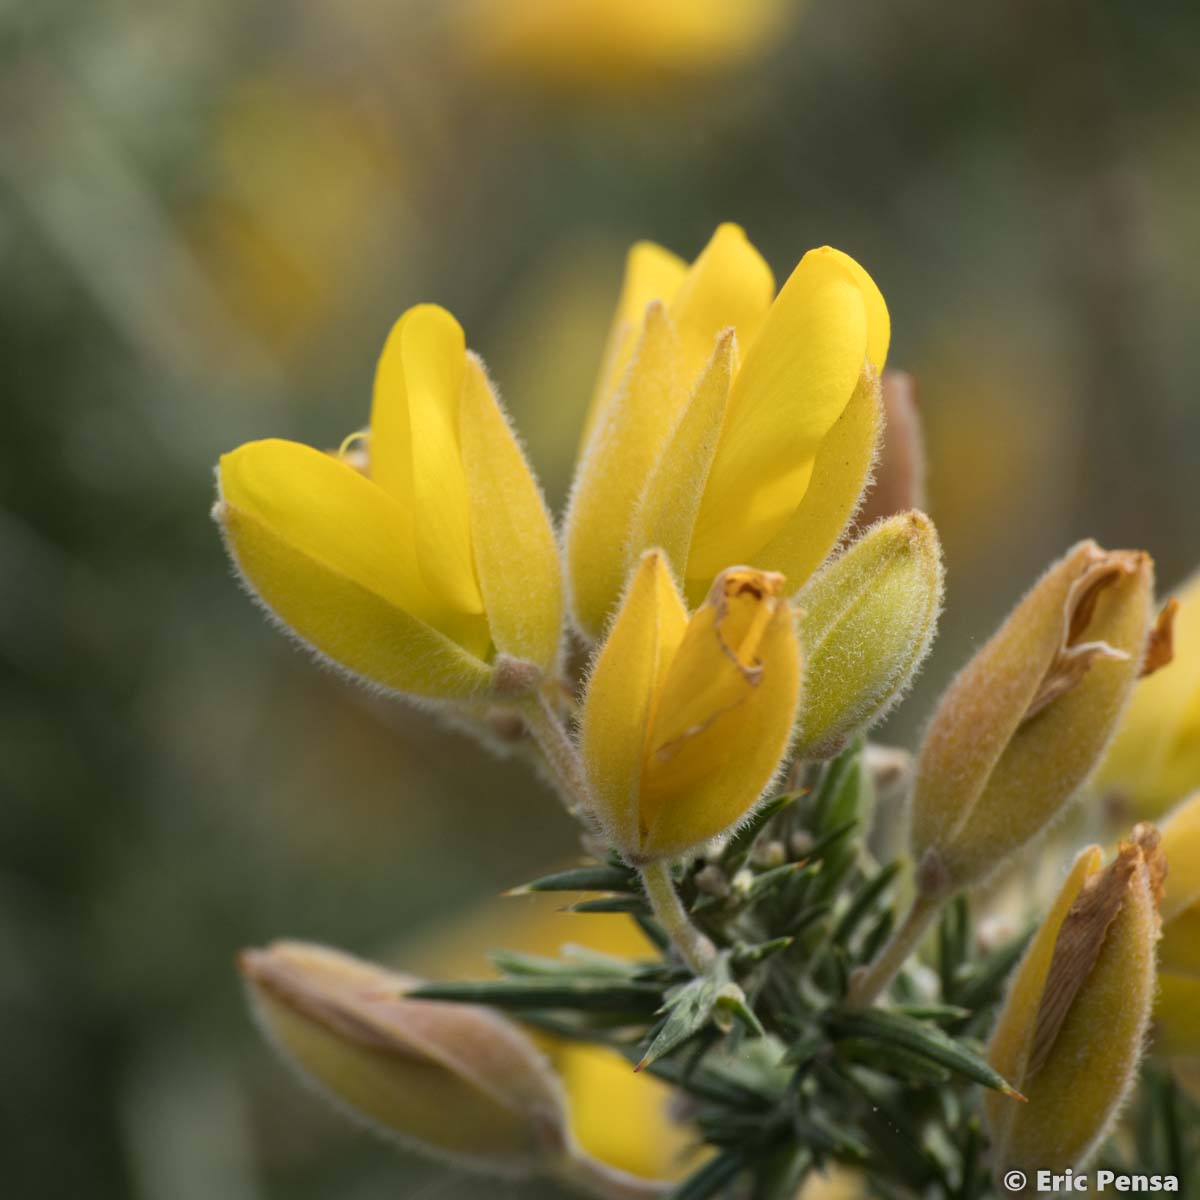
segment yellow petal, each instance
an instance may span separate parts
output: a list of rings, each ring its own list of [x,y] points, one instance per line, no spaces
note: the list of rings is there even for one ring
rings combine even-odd
[[[461,443],[470,501],[470,520],[475,562],[485,603],[492,640],[498,651],[536,663],[549,672],[558,658],[562,628],[562,583],[557,544],[551,521],[540,492],[478,358],[470,354],[467,361],[462,407]]]
[[[718,336],[713,355],[652,473],[638,505],[629,544],[631,557],[650,547],[662,548],[676,576],[682,576],[687,562],[690,543],[709,466],[718,441],[736,358],[736,340],[732,329]]]
[[[1139,682],[1097,779],[1100,785],[1120,790],[1131,798],[1138,814],[1150,818],[1163,812],[1178,799],[1200,787],[1200,574],[1176,593],[1179,605],[1174,624],[1174,660],[1167,666]]]
[[[483,606],[472,557],[468,492],[459,443],[459,420],[465,363],[465,342],[462,329],[452,315],[436,305],[418,305],[404,314],[392,329],[379,362],[371,419],[370,462],[371,477],[409,511],[418,565],[428,590],[452,611],[481,614]]]
[[[1032,1042],[1032,1035],[1060,928],[1088,878],[1097,873],[1103,865],[1103,854],[1099,846],[1090,846],[1078,855],[1053,905],[1027,949],[1009,985],[1008,994],[992,1035],[988,1051],[988,1061],[1007,1081],[1014,1082],[1022,1077]],[[1009,1097],[996,1093],[986,1093],[984,1103],[993,1136],[999,1138],[1008,1127],[1017,1108]]]
[[[773,304],[754,343],[748,349],[731,391],[725,427],[713,462],[696,526],[688,571],[689,579],[716,572],[731,561],[757,561],[757,553],[777,534],[805,497],[821,443],[847,407],[865,365],[868,342],[868,309],[855,276],[834,253],[818,249],[805,255]]]
[[[432,626],[442,612],[425,588],[403,536],[405,526],[399,504],[383,490],[335,458],[298,443],[270,440],[247,444],[221,459],[217,513],[231,556],[247,584],[272,614],[315,651],[356,674],[395,690],[431,697],[467,697],[485,689],[491,673],[482,659],[490,640],[482,618],[464,619],[459,627]]]
[[[822,248],[822,253],[832,256],[848,270],[857,283],[865,305],[868,323],[867,358],[877,375],[882,375],[890,343],[890,316],[882,294],[869,273],[853,258],[841,251],[827,246]]]
[[[737,823],[751,810],[777,770],[788,743],[799,696],[800,664],[793,612],[782,594],[783,579],[741,567],[724,572],[714,583],[709,601],[694,615],[664,679],[651,719],[641,782],[640,821],[643,832],[642,854],[647,859],[673,856],[698,845]]]
[[[865,487],[883,427],[881,393],[877,375],[865,370],[844,412],[822,442],[816,456],[811,481],[796,511],[754,559],[762,568],[783,573],[796,588],[802,585],[834,550],[852,518]],[[688,598],[698,582],[688,575]]]
[[[1160,956],[1163,969],[1200,981],[1200,905],[1196,905],[1177,914],[1164,924],[1163,937],[1160,946]]]
[[[1168,872],[1162,909],[1163,923],[1168,923],[1188,909],[1200,906],[1200,791],[1172,811],[1161,826],[1162,846],[1168,862]]]
[[[635,244],[629,251],[622,288],[607,342],[597,383],[585,420],[580,445],[581,456],[593,432],[600,412],[611,399],[621,377],[626,369],[641,332],[647,306],[654,300],[670,304],[688,270],[688,265],[676,255],[652,242],[643,241]]]
[[[582,751],[594,812],[616,846],[634,856],[639,845],[638,800],[644,750],[655,697],[687,626],[687,614],[661,552],[651,551],[642,559],[590,675],[582,715]]]
[[[678,379],[678,341],[662,306],[656,302],[649,307],[643,334],[620,389],[580,465],[566,520],[565,543],[575,619],[582,634],[596,640],[620,597],[626,578],[626,548],[638,498],[675,423],[684,398]]]
[[[556,1065],[568,1094],[572,1129],[585,1151],[618,1168],[644,1178],[676,1181],[698,1165],[695,1149],[696,1129],[672,1119],[672,1100],[678,1096],[669,1085],[646,1072],[634,1073],[623,1055],[601,1046],[576,1042],[564,1044],[556,1056]]]
[[[1183,976],[1165,970],[1160,978],[1160,990],[1155,1012],[1155,1033],[1153,1048],[1156,1054],[1165,1057],[1183,1056],[1190,1058],[1200,1057],[1200,979]]]
[[[751,344],[771,306],[774,290],[774,277],[769,267],[738,225],[727,223],[720,226],[682,280],[668,311],[679,336],[683,356],[682,379],[689,389],[712,354],[716,336],[726,328],[734,327],[740,344],[747,346]]]

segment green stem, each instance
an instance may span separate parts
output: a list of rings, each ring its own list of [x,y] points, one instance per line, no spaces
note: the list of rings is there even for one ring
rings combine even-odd
[[[903,923],[897,928],[872,964],[856,973],[851,979],[847,1002],[850,1008],[864,1008],[872,1005],[890,983],[919,942],[941,906],[942,901],[918,893]]]
[[[716,958],[716,951],[712,942],[693,924],[676,891],[669,867],[664,861],[657,861],[641,867],[640,873],[644,888],[655,916],[686,964],[696,976],[705,974]]]
[[[588,787],[582,765],[575,746],[545,694],[539,689],[521,705],[521,712],[529,730],[540,749],[569,814],[579,820],[587,820],[591,810]]]

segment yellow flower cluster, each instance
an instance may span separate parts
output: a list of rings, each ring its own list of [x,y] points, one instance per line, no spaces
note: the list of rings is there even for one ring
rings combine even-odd
[[[578,810],[588,811],[635,864],[676,855],[736,824],[754,805],[782,761],[803,706],[797,617],[807,611],[819,688],[803,727],[828,750],[877,718],[904,688],[928,649],[941,596],[940,556],[933,528],[922,515],[863,539],[875,549],[842,559],[838,581],[854,566],[857,594],[883,598],[829,624],[831,588],[814,589],[798,611],[789,599],[828,557],[848,526],[866,486],[883,427],[879,379],[891,331],[885,302],[865,270],[846,255],[826,247],[806,254],[776,296],[772,272],[738,226],[722,225],[690,266],[661,247],[639,243],[631,252],[604,363],[586,421],[578,470],[559,545],[550,514],[485,370],[450,313],[425,304],[405,312],[391,332],[377,367],[369,425],[332,454],[281,439],[250,443],[221,458],[216,512],[231,558],[250,591],[282,626],[324,659],[387,691],[479,709],[504,704],[521,708]],[[583,705],[582,768],[546,721],[560,670],[567,591],[578,637],[599,647]],[[835,687],[838,664],[853,660],[857,671]],[[875,656],[859,652],[877,634],[884,648]]]
[[[448,311],[420,304],[395,323],[378,364],[369,424],[332,453],[281,440],[254,441],[221,458],[215,513],[237,572],[271,616],[317,655],[374,686],[452,708],[462,716],[514,718],[569,804],[641,878],[650,908],[683,964],[736,1011],[751,1012],[722,952],[689,918],[671,864],[714,844],[748,818],[790,757],[829,759],[887,712],[916,674],[934,636],[944,584],[935,527],[914,507],[923,473],[915,411],[904,379],[883,378],[891,325],[881,292],[858,262],[827,246],[805,254],[782,287],[740,228],[723,224],[691,264],[648,242],[632,248],[596,389],[585,419],[573,491],[558,530],[485,369]],[[1157,614],[1150,556],[1081,541],[1050,567],[941,696],[913,769],[909,853],[916,870],[912,909],[883,948],[854,972],[844,999],[853,1010],[883,994],[948,897],[981,883],[1054,824],[1104,759],[1100,784],[1156,811],[1200,785],[1200,580]],[[1131,1088],[1153,1013],[1163,1054],[1200,1061],[1200,793],[1174,811],[1162,833],[1139,825],[1106,868],[1099,847],[1083,852],[1020,966],[991,1042],[992,1063],[1029,1104],[993,1097],[987,1107],[996,1169],[1073,1167],[1093,1152]],[[307,1073],[379,1125],[457,1158],[518,1176],[548,1169],[585,1190],[622,1194],[626,1183],[579,1145],[560,1086],[530,1039],[489,1013],[403,999],[407,980],[321,948],[283,943],[242,960],[255,1006],[269,1034]],[[881,444],[886,410],[894,424],[871,525],[853,526]],[[592,653],[581,681],[566,674],[568,637]],[[469,1114],[475,1132],[463,1142],[436,1110]]]

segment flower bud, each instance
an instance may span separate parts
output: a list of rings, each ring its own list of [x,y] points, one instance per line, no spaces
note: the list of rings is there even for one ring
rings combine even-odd
[[[1095,766],[1117,722],[1139,672],[1151,622],[1153,574],[1150,556],[1137,551],[1106,551],[1086,540],[1052,566],[944,693],[925,736],[917,764],[912,809],[911,846],[923,892],[933,898],[979,883],[1053,821]]]
[[[783,577],[738,566],[718,574],[705,601],[690,619],[661,552],[653,550],[644,556],[592,671],[583,707],[582,750],[594,814],[615,846],[635,865],[680,855],[736,824],[753,808],[781,764],[793,723],[800,687],[800,659],[792,611],[783,595]]]
[[[632,253],[602,378],[591,411],[563,535],[576,624],[585,637],[596,639],[620,601],[623,585],[647,548],[662,549],[691,607],[700,603],[714,574],[730,562],[748,562],[786,575],[798,584],[809,577],[834,547],[858,504],[882,426],[878,380],[891,334],[888,312],[877,287],[859,263],[829,246],[807,252],[777,295],[769,268],[738,227],[726,223],[690,267],[655,247],[639,246]]]
[[[1097,777],[1097,783],[1129,799],[1135,812],[1144,817],[1158,816],[1180,797],[1200,787],[1200,574],[1196,575],[1168,602],[1162,613],[1163,639],[1168,646],[1169,669],[1154,672],[1137,685],[1116,736]]]
[[[989,1047],[989,1060],[1029,1101],[1023,1105],[991,1093],[984,1097],[997,1177],[1014,1168],[1033,1176],[1039,1170],[1063,1171],[1081,1167],[1100,1144],[1136,1079],[1155,991],[1155,949],[1159,934],[1158,904],[1166,865],[1153,827],[1141,825],[1122,843],[1115,861],[1103,870],[1101,849],[1093,847],[1081,853],[1051,911],[1017,968]]]
[[[852,736],[880,720],[908,687],[931,647],[943,595],[943,575],[940,546],[934,526],[925,514],[913,511],[877,523],[818,573],[796,597],[800,613],[800,636],[805,658],[806,686],[798,722],[798,754],[809,759],[835,756]]]
[[[370,682],[400,692],[436,699],[477,699],[489,693],[498,658],[527,662],[537,678],[553,669],[559,656],[563,602],[559,559],[550,517],[480,360],[467,352],[462,329],[447,311],[429,304],[410,309],[395,325],[378,364],[370,429],[343,444],[344,454],[330,455],[297,443],[275,439],[247,443],[220,459],[215,514],[232,560],[250,592],[280,624],[321,657]]]
[[[856,519],[857,529],[866,529],[877,520],[911,509],[924,509],[926,464],[920,415],[916,399],[916,383],[912,376],[902,371],[888,370],[882,375],[881,388],[884,418],[884,431],[879,458],[861,510]]]
[[[247,950],[238,958],[256,1017],[267,1038],[285,1058],[341,1108],[382,1134],[395,1136],[410,1147],[493,1173],[525,1177],[564,1156],[569,1145],[562,1089],[541,1054],[517,1027],[487,1009],[401,998],[417,981],[329,948],[297,942],[278,942],[264,949]]]
[[[1168,815],[1162,828],[1162,847],[1170,867],[1162,906],[1163,936],[1159,949],[1160,967],[1160,992],[1155,1012],[1156,1030],[1153,1049],[1164,1057],[1200,1060],[1200,793],[1196,793]]]

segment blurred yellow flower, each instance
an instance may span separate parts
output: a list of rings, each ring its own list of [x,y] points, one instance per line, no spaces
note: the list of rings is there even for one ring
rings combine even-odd
[[[745,61],[763,50],[796,4],[795,0],[520,0],[467,0],[459,10],[460,30],[468,55],[483,67],[525,82],[534,81],[561,87],[600,90],[661,83],[679,77],[696,76]]]
[[[1200,1065],[1200,795],[1199,791],[1180,805],[1166,818],[1162,828],[1162,846],[1167,858],[1168,872],[1162,908],[1163,936],[1160,948],[1160,991],[1155,1015],[1156,1021],[1155,1052],[1167,1057],[1189,1059]]]
[[[221,97],[205,149],[204,190],[181,215],[191,241],[232,311],[277,353],[309,348],[315,331],[341,309],[375,263],[380,236],[394,237],[407,221],[410,204],[402,166],[389,130],[372,121],[370,111],[330,86],[315,90],[307,79],[284,72],[259,74],[238,83]]]
[[[583,707],[581,743],[593,811],[615,846],[635,865],[680,855],[734,825],[753,807],[777,770],[789,740],[800,691],[800,658],[793,612],[782,594],[783,577],[736,567],[718,575],[707,598],[690,620],[660,550],[645,554],[592,671]]]
[[[215,509],[231,557],[252,592],[272,615],[318,654],[375,684],[426,698],[466,699],[503,682],[496,668],[509,658],[550,672],[558,659],[562,606],[559,562],[551,522],[533,477],[478,358],[466,351],[463,330],[448,312],[430,304],[410,309],[395,325],[378,364],[367,449],[367,473],[338,457],[286,440],[250,442],[222,458],[218,474],[219,499]]]
[[[866,272],[848,256],[827,247],[807,253],[777,296],[771,271],[739,227],[726,223],[690,267],[660,247],[645,243],[633,247],[598,386],[592,401],[565,527],[565,544],[576,624],[587,637],[598,638],[643,550],[662,547],[692,606],[700,603],[714,574],[735,562],[782,573],[798,588],[834,548],[863,491],[881,428],[878,373],[886,356],[891,327],[883,298]]]
[[[1173,661],[1138,684],[1096,782],[1128,798],[1138,816],[1155,817],[1183,796],[1200,787],[1200,573],[1177,592],[1173,632]]]

